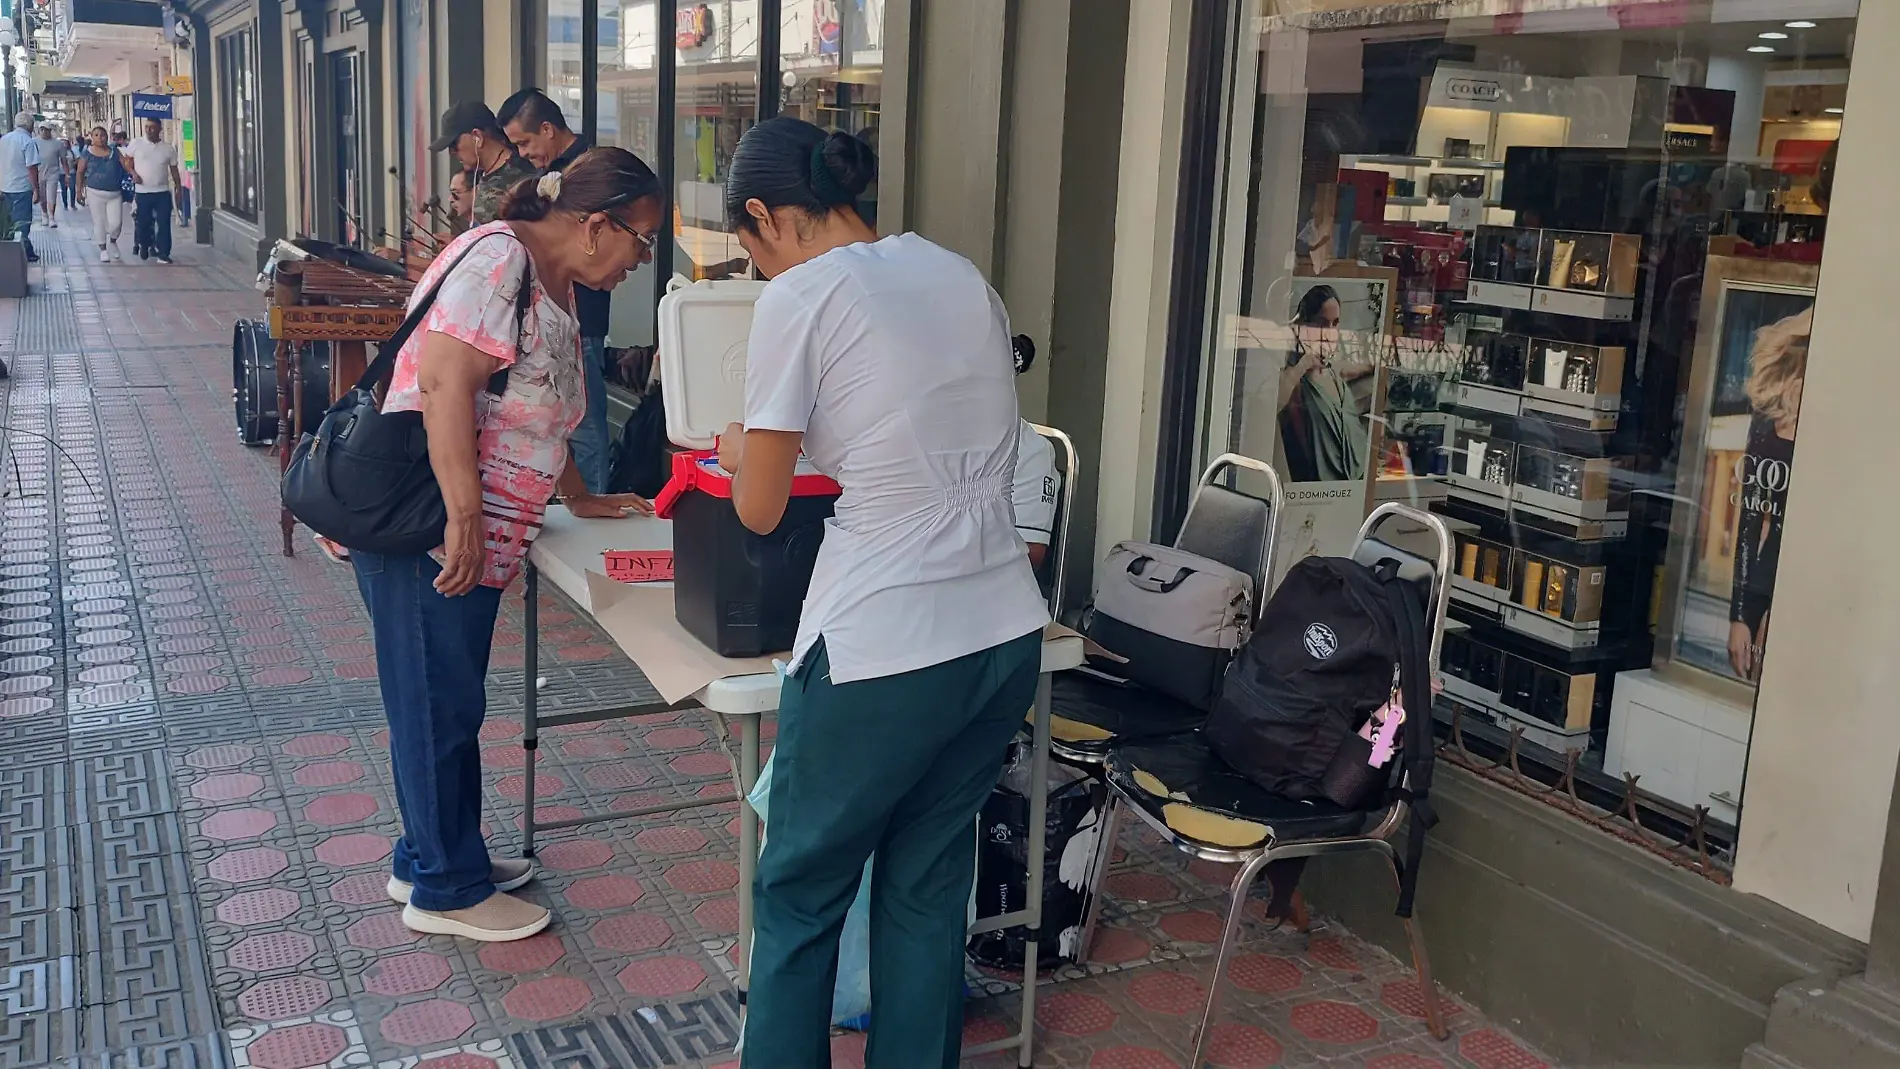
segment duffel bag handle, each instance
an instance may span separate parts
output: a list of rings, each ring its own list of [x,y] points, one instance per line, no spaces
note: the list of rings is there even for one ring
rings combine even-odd
[[[1163,580],[1157,575],[1148,575],[1144,573],[1148,565],[1154,563],[1154,557],[1140,556],[1131,561],[1126,570],[1133,583],[1141,588],[1160,593],[1170,593],[1180,586],[1187,578],[1196,573],[1193,568],[1181,567],[1171,579]]]

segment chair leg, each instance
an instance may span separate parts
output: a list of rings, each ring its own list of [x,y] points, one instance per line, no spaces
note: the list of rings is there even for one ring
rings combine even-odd
[[[1428,1030],[1435,1039],[1445,1042],[1450,1034],[1444,1016],[1438,990],[1434,979],[1415,903],[1413,916],[1403,920],[1419,986]],[[1391,865],[1396,881],[1401,879],[1397,855],[1387,852],[1387,859]]]
[[[1102,824],[1095,855],[1091,862],[1089,877],[1090,902],[1076,951],[1075,964],[1085,965],[1088,959],[1101,910],[1106,874],[1111,864],[1119,828],[1120,798],[1111,790],[1108,794],[1107,804],[1101,819]]]
[[[1236,874],[1233,881],[1221,939],[1215,960],[1213,973],[1208,982],[1208,992],[1187,1069],[1202,1069],[1211,1040],[1211,1031],[1221,1000],[1222,988],[1237,942],[1239,926],[1251,888],[1270,856],[1270,850],[1246,862]]]

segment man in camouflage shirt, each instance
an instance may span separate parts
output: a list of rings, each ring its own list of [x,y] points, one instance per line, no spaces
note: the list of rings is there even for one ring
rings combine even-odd
[[[452,106],[442,114],[437,137],[430,147],[432,151],[451,151],[459,164],[473,172],[471,221],[474,227],[494,221],[507,194],[522,179],[537,176],[536,169],[518,155],[500,128],[492,111],[480,101],[463,101]]]

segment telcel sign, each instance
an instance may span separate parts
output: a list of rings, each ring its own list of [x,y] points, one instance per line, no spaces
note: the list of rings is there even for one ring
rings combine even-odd
[[[173,118],[173,98],[168,95],[146,94],[132,94],[132,114],[135,119],[140,120],[148,119],[169,120]]]

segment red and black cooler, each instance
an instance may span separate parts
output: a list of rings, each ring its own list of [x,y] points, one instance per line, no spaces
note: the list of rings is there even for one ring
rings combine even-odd
[[[824,522],[830,517],[841,488],[830,478],[807,470],[795,475],[786,511],[773,533],[756,535],[741,523],[732,500],[732,476],[721,468],[712,452],[684,452],[673,455],[673,476],[655,502],[657,515],[673,522],[675,608],[678,621],[687,632],[724,657],[749,657],[791,649],[797,634],[800,613],[823,535]]]

